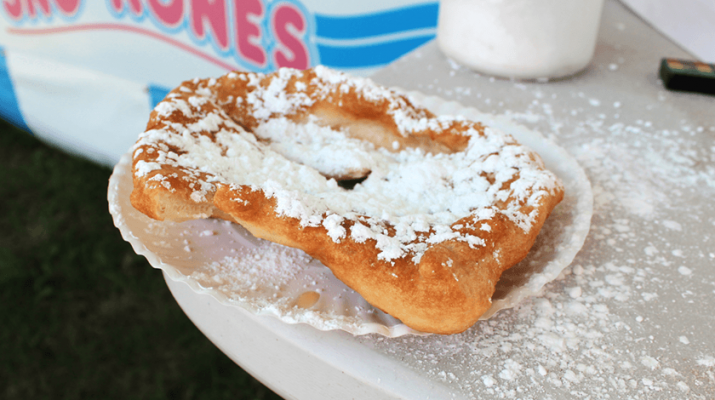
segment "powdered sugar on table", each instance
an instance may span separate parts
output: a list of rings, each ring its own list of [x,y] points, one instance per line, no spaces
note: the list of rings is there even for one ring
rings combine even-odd
[[[424,65],[426,59],[442,60],[436,47],[426,48],[378,76],[382,79],[471,104],[485,111],[503,114],[543,133],[571,152],[585,169],[594,188],[594,214],[589,237],[573,264],[540,294],[462,334],[444,338],[360,338],[374,349],[403,361],[413,369],[454,389],[455,397],[475,399],[509,398],[522,399],[715,399],[715,345],[713,341],[715,292],[713,233],[715,229],[715,128],[710,97],[668,92],[656,81],[653,62],[664,50],[662,45],[651,49],[639,42],[652,33],[631,30],[631,41],[614,26],[606,25],[603,57],[586,73],[569,81],[544,84],[491,80],[441,61],[433,65]],[[404,72],[412,63],[419,64],[437,78],[415,83],[414,76]],[[636,29],[642,22],[634,21],[627,29]],[[632,51],[648,53],[636,58]]]

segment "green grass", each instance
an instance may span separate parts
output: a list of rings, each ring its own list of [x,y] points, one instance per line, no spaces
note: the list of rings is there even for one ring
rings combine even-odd
[[[237,366],[204,337],[183,313],[172,297],[159,271],[154,269],[121,238],[108,213],[106,194],[110,170],[48,146],[28,134],[0,121],[0,398],[7,399],[281,399]]]

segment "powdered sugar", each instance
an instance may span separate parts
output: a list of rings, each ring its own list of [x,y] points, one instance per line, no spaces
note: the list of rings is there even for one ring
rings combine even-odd
[[[295,278],[311,260],[306,254],[300,251],[266,242],[256,247],[245,250],[238,254],[226,257],[219,261],[210,263],[203,268],[191,274],[191,278],[200,281],[211,280],[222,285],[223,290],[240,300],[242,294],[248,291],[273,289],[275,292],[279,292],[281,287]]]
[[[659,273],[608,264],[600,266],[577,265],[566,271],[561,281],[549,284],[541,296],[531,299],[511,310],[502,312],[499,317],[479,324],[465,333],[448,337],[404,338],[386,340],[378,338],[361,338],[385,354],[393,356],[400,355],[402,360],[415,369],[435,378],[454,376],[444,380],[453,388],[473,399],[510,398],[590,398],[594,399],[623,398],[643,399],[654,398],[672,398],[683,392],[710,393],[715,386],[715,377],[712,373],[715,361],[711,355],[701,355],[694,359],[699,371],[684,371],[682,365],[688,362],[657,346],[658,327],[640,317],[630,320],[622,319],[623,310],[639,308],[630,294],[640,285],[657,286]],[[589,286],[607,276],[620,274],[621,278]],[[693,346],[688,338],[674,338],[683,345]],[[574,284],[582,290],[577,299],[572,296]],[[595,255],[590,251],[579,258],[590,258]]]
[[[495,212],[505,215],[525,232],[531,229],[537,211],[533,210],[542,197],[557,190],[560,184],[553,174],[544,170],[528,149],[516,143],[510,136],[489,128],[482,132],[473,127],[464,133],[470,140],[463,152],[431,154],[417,148],[405,148],[392,152],[350,137],[343,132],[319,125],[313,120],[299,124],[281,116],[311,104],[317,100],[301,92],[287,94],[288,81],[299,72],[282,69],[266,88],[259,86],[259,75],[249,74],[234,79],[246,79],[256,88],[243,99],[253,106],[259,123],[254,133],[247,132],[220,109],[188,108],[184,100],[170,95],[157,109],[157,113],[166,116],[177,112],[194,122],[184,125],[169,123],[143,133],[135,146],[146,146],[157,151],[157,162],[138,161],[135,176],[141,177],[157,169],[158,163],[179,166],[208,175],[206,179],[193,175],[199,183],[190,199],[202,202],[217,181],[235,186],[248,186],[276,199],[276,214],[300,220],[301,226],[324,226],[334,241],[349,237],[360,243],[373,239],[380,251],[378,258],[388,261],[407,256],[418,262],[426,248],[425,243],[434,244],[449,240],[463,240],[473,247],[485,245],[482,238],[453,230],[451,224],[467,216],[493,216]],[[338,91],[357,90],[367,99],[389,99],[388,114],[392,114],[402,133],[428,128],[443,127],[463,119],[459,117],[418,118],[419,114],[404,106],[403,99],[363,78],[350,79],[345,75],[319,67],[316,72],[320,79],[336,85]],[[330,180],[344,173],[357,171],[369,177],[352,190],[345,190]],[[200,82],[199,87],[188,101],[194,107],[218,102]],[[348,233],[343,223],[346,219],[355,222]],[[505,207],[495,207],[496,202],[505,202]],[[332,89],[319,86],[319,91]]]
[[[715,357],[711,356],[702,356],[704,357],[700,358],[696,361],[698,365],[704,366],[707,367],[715,367]]]
[[[294,162],[312,167],[325,176],[329,177],[345,175],[352,171],[356,171],[368,174],[372,165],[390,163],[389,156],[375,150],[371,143],[349,137],[343,132],[319,125],[312,121],[305,124],[298,124],[283,117],[268,120],[256,128],[254,132],[257,137],[271,142],[270,147],[277,153]]]

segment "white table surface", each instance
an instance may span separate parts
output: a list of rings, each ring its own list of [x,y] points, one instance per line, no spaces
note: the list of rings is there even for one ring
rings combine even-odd
[[[286,399],[484,399],[499,398],[544,399],[582,398],[597,399],[715,399],[715,164],[715,96],[667,92],[656,78],[660,57],[688,57],[686,53],[648,26],[615,0],[606,1],[595,59],[588,69],[575,77],[548,83],[515,82],[482,76],[447,61],[433,42],[378,72],[373,78],[379,83],[441,96],[490,113],[511,115],[515,120],[546,135],[571,153],[583,165],[594,189],[594,218],[585,246],[568,269],[540,295],[454,336],[384,338],[376,334],[356,337],[341,331],[322,332],[306,325],[288,325],[270,317],[257,317],[239,308],[223,305],[208,295],[195,294],[186,284],[167,279],[167,284],[186,314],[220,349],[250,373]]]

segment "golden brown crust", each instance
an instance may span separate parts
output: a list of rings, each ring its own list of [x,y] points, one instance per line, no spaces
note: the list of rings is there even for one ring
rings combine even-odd
[[[302,249],[331,269],[336,277],[361,294],[370,304],[398,318],[407,325],[419,331],[446,334],[462,332],[474,324],[491,306],[491,296],[501,273],[523,259],[539,234],[537,228],[525,233],[506,217],[498,215],[490,221],[491,231],[472,232],[485,240],[487,246],[472,248],[463,241],[452,240],[436,244],[427,251],[416,266],[407,256],[391,262],[380,261],[374,241],[359,244],[349,237],[337,244],[330,238],[324,227],[301,227],[296,219],[281,217],[275,213],[275,200],[266,197],[262,191],[254,191],[248,188],[234,189],[227,185],[219,185],[213,202],[255,236],[288,246]],[[541,226],[562,196],[554,196],[543,201],[536,226]],[[454,222],[465,226],[473,216]]]
[[[276,206],[276,198],[255,187],[224,182],[196,166],[180,165],[172,162],[182,150],[159,140],[155,142],[140,138],[134,153],[134,190],[130,198],[134,207],[154,219],[179,221],[189,219],[216,217],[239,223],[257,237],[301,249],[330,268],[336,277],[358,292],[372,305],[398,318],[407,325],[420,331],[447,334],[461,332],[473,325],[491,305],[491,296],[501,273],[526,256],[546,218],[564,196],[560,184],[535,202],[517,201],[521,211],[534,217],[529,229],[525,229],[499,211],[488,221],[489,229],[479,229],[486,221],[470,215],[450,224],[454,232],[481,240],[482,245],[474,245],[458,238],[431,244],[416,264],[410,255],[386,260],[373,239],[357,242],[350,234],[336,241],[323,225],[305,226],[299,219],[280,215]],[[414,120],[435,118],[428,110],[413,106],[405,96],[397,95],[388,99],[374,99],[351,86],[326,92],[324,86],[314,84],[318,78],[313,70],[293,74],[284,90],[287,94],[305,93],[308,97],[321,99],[281,114],[299,123],[317,117],[320,124],[347,130],[350,135],[391,151],[406,147],[419,147],[430,153],[453,153],[463,151],[469,142],[468,130],[478,135],[485,134],[482,126],[469,121],[453,120],[414,129],[407,135],[396,122],[393,109],[398,106]],[[151,115],[146,134],[172,126],[187,126],[198,123],[202,117],[215,112],[226,117],[218,126],[225,131],[240,132],[237,124],[249,131],[256,129],[262,119],[274,118],[275,114],[259,116],[254,104],[244,101],[253,91],[268,88],[277,74],[265,75],[233,73],[213,81],[205,80],[186,81],[169,95],[174,100],[196,105],[195,92],[208,86],[212,88],[216,100],[195,107],[202,112],[195,115],[175,109],[164,111],[159,107]],[[513,207],[517,199],[510,197],[493,204],[495,211]],[[216,128],[203,130],[196,134],[215,141]],[[361,216],[341,222],[347,232],[360,221]],[[353,171],[337,178],[348,179],[366,175],[365,171]],[[539,156],[532,152],[527,155],[540,164]],[[493,184],[493,173],[484,173],[484,177]],[[507,189],[517,176],[502,184]],[[394,228],[388,224],[385,229],[394,235]],[[425,239],[417,237],[414,243]]]
[[[378,146],[394,152],[393,142],[398,141],[401,148],[410,147],[420,147],[430,152],[454,152],[464,150],[470,137],[460,134],[469,128],[468,124],[455,123],[446,129],[430,129],[414,132],[408,136],[402,135],[394,119],[388,111],[396,104],[414,112],[414,118],[434,118],[433,114],[428,110],[414,107],[404,95],[396,94],[390,99],[367,99],[354,87],[350,87],[346,90],[336,90],[321,94],[321,87],[312,83],[318,78],[313,70],[307,70],[299,77],[292,79],[285,90],[287,94],[304,93],[309,97],[325,94],[323,98],[311,105],[302,108],[288,117],[298,122],[304,121],[311,116],[316,116],[322,125],[338,128],[347,128],[353,136],[369,141]],[[224,109],[229,116],[243,127],[250,131],[257,127],[259,120],[254,116],[255,108],[247,102],[236,103],[233,99],[246,97],[256,88],[248,87],[249,80],[232,79],[227,76],[219,78],[216,85],[218,102],[227,104]],[[271,84],[274,74],[269,74],[262,79],[261,86],[265,88]],[[295,87],[300,83],[306,86],[301,92]]]

